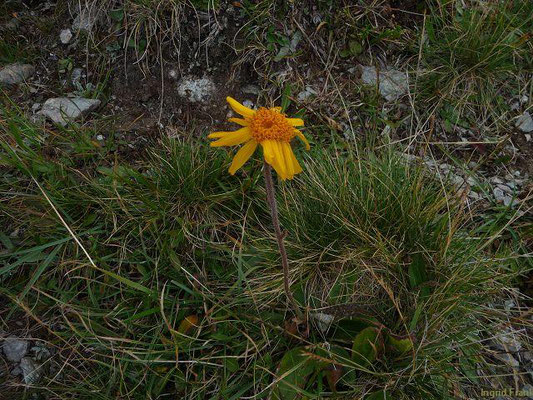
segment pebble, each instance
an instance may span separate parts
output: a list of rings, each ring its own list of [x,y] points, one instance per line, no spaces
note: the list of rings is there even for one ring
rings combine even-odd
[[[35,69],[31,64],[26,64],[14,63],[6,66],[0,70],[0,85],[14,85],[20,83],[24,81],[30,77],[35,73]]]
[[[512,198],[508,195],[506,195],[504,191],[499,187],[494,187],[493,192],[494,196],[497,202],[502,203],[506,206],[510,205],[512,201]]]
[[[387,101],[393,101],[398,99],[408,92],[409,83],[407,73],[392,69],[379,70],[379,74],[374,66],[360,66],[362,74],[361,76],[362,82],[367,85],[375,85],[379,82],[379,92]]]
[[[252,108],[254,107],[254,103],[251,100],[245,99],[242,103],[245,107]]]
[[[32,384],[37,383],[40,378],[41,372],[40,374],[39,367],[40,367],[32,358],[28,357],[23,357],[20,363],[20,368],[22,371],[24,382],[29,385]]]
[[[75,98],[51,98],[45,101],[39,114],[47,117],[54,122],[63,126],[65,126],[69,121],[85,115],[92,111],[100,105],[100,100],[94,99],[88,99],[79,97]]]
[[[297,95],[297,100],[301,102],[305,101],[312,97],[317,95],[317,93],[312,87],[308,86],[306,86],[306,88]]]
[[[526,111],[520,116],[519,116],[515,122],[515,126],[520,130],[525,133],[529,133],[533,131],[533,119],[530,114]]]
[[[210,78],[206,77],[198,78],[189,76],[183,78],[178,84],[177,90],[179,95],[184,98],[193,103],[207,103],[213,95],[216,90],[216,86]]]
[[[68,44],[72,38],[73,36],[73,35],[70,29],[65,29],[60,32],[60,40],[62,44]]]
[[[20,362],[23,357],[27,354],[28,350],[28,342],[24,340],[17,338],[13,336],[10,336],[5,339],[3,346],[3,351],[9,361],[16,362]]]

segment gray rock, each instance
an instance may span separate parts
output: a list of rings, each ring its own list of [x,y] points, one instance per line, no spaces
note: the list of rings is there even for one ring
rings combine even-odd
[[[73,21],[72,28],[75,31],[85,31],[90,32],[93,28],[96,22],[96,13],[94,10],[90,10],[85,8],[83,8]]]
[[[311,317],[316,321],[317,325],[317,326],[322,333],[326,333],[334,320],[334,316],[329,314],[318,312],[319,313],[315,313],[311,314]]]
[[[512,197],[508,195],[499,187],[494,187],[493,192],[494,196],[497,202],[502,203],[506,206],[510,205],[512,201]]]
[[[94,99],[88,99],[79,97],[77,98],[51,98],[45,101],[39,114],[47,117],[55,123],[65,126],[69,121],[88,114],[100,105],[100,100]]]
[[[0,70],[0,85],[14,85],[24,81],[30,77],[35,73],[35,69],[32,65],[26,64],[15,63],[6,66]]]
[[[3,346],[3,351],[5,355],[8,360],[14,362],[19,362],[27,354],[28,350],[28,342],[24,340],[17,338],[13,336],[10,336],[5,339]]]
[[[65,29],[60,32],[60,40],[62,44],[68,44],[72,38],[73,36],[73,35],[70,29]]]
[[[195,103],[207,103],[213,95],[216,89],[215,85],[211,79],[207,77],[197,78],[189,76],[190,77],[185,77],[179,82],[177,87],[178,93],[181,97],[185,98],[189,101]]]
[[[312,87],[308,86],[306,86],[305,90],[301,91],[297,96],[297,100],[301,102],[308,100],[311,97],[316,95],[317,93]]]
[[[367,85],[375,85],[379,82],[379,92],[386,100],[391,101],[396,100],[407,93],[409,85],[407,73],[391,69],[379,71],[379,76],[376,69],[374,66],[361,66],[362,75],[361,78],[363,83]]]
[[[71,80],[72,84],[76,86],[80,84],[83,74],[84,70],[81,68],[74,68],[72,71],[71,76]]]
[[[493,356],[497,359],[505,363],[505,364],[514,368],[518,368],[520,364],[519,363],[513,356],[507,353],[497,353]]]
[[[504,351],[509,351],[515,353],[522,349],[522,345],[518,338],[518,334],[507,328],[502,334],[495,337],[494,344],[495,348]]]
[[[259,95],[260,91],[260,89],[259,87],[255,85],[250,84],[243,87],[242,90],[243,93],[255,95]]]
[[[22,371],[24,382],[29,385],[33,384],[38,382],[41,376],[40,365],[35,362],[32,358],[28,357],[23,357],[20,363],[20,368]]]
[[[515,126],[520,130],[525,133],[528,133],[533,132],[533,119],[530,114],[526,111],[520,116],[519,116],[515,122]]]

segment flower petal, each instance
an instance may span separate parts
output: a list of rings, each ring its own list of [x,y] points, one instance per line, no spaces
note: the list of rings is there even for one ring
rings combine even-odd
[[[214,132],[208,135],[207,137],[211,139],[220,138],[234,133],[237,131],[216,131],[218,132]]]
[[[264,159],[270,164],[272,165],[275,156],[274,151],[272,147],[272,142],[269,140],[264,140],[260,142],[263,148]]]
[[[297,174],[302,172],[303,170],[300,165],[292,149],[288,143],[288,146],[290,150],[290,156],[294,170],[294,174]]]
[[[218,140],[210,143],[210,147],[230,146],[237,145],[245,142],[252,138],[251,132],[247,126],[238,130],[223,136]]]
[[[274,141],[273,143],[273,147],[275,152],[275,156],[277,168],[275,168],[277,172],[282,178],[282,179],[286,179],[287,177],[287,168],[285,159],[282,148],[282,143],[278,141]]]
[[[310,150],[310,145],[306,138],[305,137],[302,132],[296,129],[295,128],[295,133],[298,137],[305,145],[306,150]]]
[[[304,126],[305,123],[304,123],[303,119],[297,118],[286,118],[287,122],[292,126],[296,127],[297,126]]]
[[[242,126],[248,126],[249,124],[250,123],[246,120],[241,118],[229,118],[228,121],[236,123]]]
[[[255,151],[257,147],[258,143],[252,139],[242,146],[239,150],[234,157],[231,165],[228,172],[232,175],[234,175],[236,171],[242,167]]]
[[[244,116],[245,117],[252,117],[255,113],[255,111],[249,108],[244,106],[234,99],[228,96],[226,99],[232,109],[236,112]]]
[[[292,151],[292,149],[289,143],[285,142],[281,144],[287,168],[287,173],[288,179],[292,179],[295,173],[295,168],[293,160],[294,155]]]

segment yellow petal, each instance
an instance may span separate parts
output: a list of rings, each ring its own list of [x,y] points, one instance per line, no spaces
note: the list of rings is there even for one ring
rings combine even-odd
[[[296,127],[297,126],[304,126],[304,122],[302,119],[298,118],[286,118],[287,122],[292,126]]]
[[[295,130],[295,133],[298,137],[305,145],[306,150],[310,150],[310,145],[309,143],[301,131],[297,130]]]
[[[277,167],[276,170],[278,174],[279,175],[284,179],[286,179],[287,175],[287,169],[286,164],[281,145],[281,143],[277,141],[273,141],[273,147],[274,149],[276,162],[275,163]]]
[[[229,118],[228,121],[236,123],[242,126],[248,126],[249,122],[247,120],[240,118]]]
[[[252,139],[242,146],[236,154],[229,169],[229,172],[232,176],[240,168],[242,167],[255,151],[258,143]]]
[[[274,151],[272,147],[272,142],[269,140],[263,140],[261,143],[263,150],[264,158],[267,162],[268,163],[272,165],[275,155],[274,156]]]
[[[249,108],[244,106],[234,99],[228,96],[226,99],[229,104],[234,111],[240,114],[245,117],[252,117],[255,113],[255,111]]]
[[[287,175],[289,179],[292,179],[295,173],[295,166],[294,168],[292,149],[289,143],[284,142],[282,145],[283,154],[286,162],[287,170]]]
[[[237,131],[216,131],[218,132],[214,132],[208,135],[207,137],[212,139],[216,138],[220,138],[234,133]]]
[[[280,113],[281,113],[282,107],[275,107],[271,108],[271,109]]]
[[[294,153],[290,147],[290,145],[288,145],[290,150],[290,158],[291,156],[292,163],[294,170],[294,174],[297,174],[302,172],[303,171],[297,159],[294,154]]]
[[[218,140],[210,143],[210,147],[230,146],[237,145],[245,142],[252,138],[251,133],[248,127],[245,127],[224,136]]]

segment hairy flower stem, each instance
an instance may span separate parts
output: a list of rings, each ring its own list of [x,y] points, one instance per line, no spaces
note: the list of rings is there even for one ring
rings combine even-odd
[[[300,319],[303,320],[304,317],[290,291],[289,282],[289,278],[288,259],[283,240],[284,236],[281,230],[278,214],[276,198],[275,197],[275,189],[272,177],[271,166],[264,160],[264,173],[267,197],[267,202],[270,208],[272,220],[280,254],[281,255],[284,280],[284,287],[286,295],[292,307]]]

